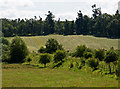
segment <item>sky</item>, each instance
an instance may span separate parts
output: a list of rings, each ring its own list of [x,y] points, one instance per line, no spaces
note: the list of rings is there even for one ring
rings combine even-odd
[[[0,0],[0,18],[4,18],[13,19],[22,18],[22,19],[26,18],[30,19],[28,18],[34,18],[32,17],[37,16],[37,19],[39,16],[42,17],[44,20],[46,16],[45,14],[47,14],[49,10],[50,11],[55,15],[55,20],[58,20],[60,18],[62,20],[68,19],[69,20],[75,20],[77,16],[77,13],[80,9],[84,15],[87,15],[91,17],[92,15],[92,7],[90,7],[94,4],[98,5],[97,6],[97,7],[101,7],[102,13],[115,14],[115,13],[118,8],[118,3],[120,0]]]

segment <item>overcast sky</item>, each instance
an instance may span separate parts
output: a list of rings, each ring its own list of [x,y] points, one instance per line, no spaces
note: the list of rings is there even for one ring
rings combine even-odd
[[[52,13],[55,15],[55,19],[61,18],[61,20],[65,20],[66,19],[71,20],[75,20],[76,16],[77,18],[77,13],[80,9],[84,15],[87,15],[92,16],[92,10],[91,6],[96,3],[97,7],[101,7],[102,11],[102,13],[115,14],[115,13],[118,8],[118,3],[120,0],[0,0],[0,18],[5,18],[3,17],[11,19],[22,18],[31,18],[35,16],[40,16],[44,19],[46,17],[45,14],[47,14],[48,11],[54,12]]]

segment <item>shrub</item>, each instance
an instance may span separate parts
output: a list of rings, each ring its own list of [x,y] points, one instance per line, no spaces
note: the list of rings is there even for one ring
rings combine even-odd
[[[95,58],[97,58],[101,61],[104,59],[105,53],[104,49],[97,49],[99,50],[95,50]]]
[[[89,67],[93,68],[94,71],[98,66],[99,64],[99,61],[97,59],[93,58],[89,58],[87,62],[87,63],[89,66]]]
[[[52,53],[57,51],[55,50],[63,50],[62,45],[59,44],[57,40],[51,38],[50,40],[49,38],[45,45],[46,47],[47,54],[48,53]]]
[[[26,45],[22,39],[20,37],[16,36],[12,41],[10,48],[10,55],[11,57],[10,62],[16,63],[23,62],[23,60],[28,54],[28,50]]]
[[[49,54],[45,53],[43,54],[41,54],[40,57],[39,63],[44,64],[44,67],[46,67],[46,64],[50,62],[51,58],[51,56]]]
[[[8,45],[2,44],[2,62],[9,62],[10,56],[10,49]]]
[[[1,43],[2,49],[0,49],[2,52],[2,62],[8,62],[10,58],[10,44],[8,40],[3,37],[0,39],[1,40],[2,38],[2,45]]]
[[[81,66],[85,66],[85,59],[83,58],[80,59],[81,65]]]
[[[111,74],[111,68],[110,63],[118,60],[118,56],[114,49],[112,47],[111,49],[107,51],[106,56],[104,61],[109,64],[109,70]]]
[[[2,44],[9,45],[10,44],[8,40],[6,38],[2,37]]]
[[[37,51],[40,53],[46,53],[46,47],[43,47],[43,46]]]
[[[83,55],[87,48],[85,45],[79,45],[81,46],[77,46],[76,51],[74,54],[74,56],[79,57],[83,57]]]
[[[57,62],[62,61],[66,56],[66,52],[62,50],[57,50],[54,55],[54,61]]]
[[[116,74],[117,76],[120,80],[120,60],[117,61],[117,65]]]
[[[85,52],[84,55],[85,58],[87,59],[92,57],[92,53],[90,52]]]
[[[111,49],[107,51],[106,56],[104,61],[107,63],[113,62],[117,60],[118,60],[118,56],[116,52],[113,50]]]
[[[29,56],[26,60],[28,63],[29,61],[29,66],[30,64],[30,63],[32,60]]]

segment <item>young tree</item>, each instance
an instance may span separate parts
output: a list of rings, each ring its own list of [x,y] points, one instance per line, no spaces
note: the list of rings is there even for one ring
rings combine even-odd
[[[79,45],[81,46],[77,46],[75,53],[75,56],[78,57],[83,57],[84,55],[84,53],[87,49],[88,48],[84,45]]]
[[[51,39],[47,39],[49,40],[47,41],[45,47],[46,45],[46,49],[47,53],[52,53],[59,49],[59,50],[63,50],[62,45],[59,44],[58,41],[52,38]]]
[[[99,64],[99,61],[98,60],[93,58],[89,58],[87,61],[88,65],[92,68],[94,69],[92,70],[95,70]]]
[[[10,48],[10,52],[11,60],[10,58],[11,61],[10,62],[16,63],[23,62],[23,60],[28,54],[28,50],[26,45],[22,39],[20,37],[16,36],[12,41]]]
[[[114,49],[112,47],[111,49],[107,51],[106,56],[104,61],[109,64],[109,70],[111,74],[111,68],[110,63],[118,60],[118,56]]]
[[[105,50],[103,49],[97,49],[99,50],[95,50],[95,58],[97,58],[101,61],[104,59],[105,55]]]
[[[57,50],[55,54],[54,55],[54,60],[56,63],[63,60],[66,56],[66,55],[65,51],[61,50]]]
[[[2,50],[2,62],[8,62],[10,57],[10,44],[8,40],[3,37],[1,38],[2,40],[2,45],[1,43],[2,49],[1,48],[0,50]]]
[[[45,53],[46,54],[41,54],[40,57],[39,63],[44,64],[44,67],[46,67],[46,64],[50,62],[51,58],[49,54]]]
[[[27,59],[27,63],[28,61],[30,66],[30,62],[33,60],[29,57]]]

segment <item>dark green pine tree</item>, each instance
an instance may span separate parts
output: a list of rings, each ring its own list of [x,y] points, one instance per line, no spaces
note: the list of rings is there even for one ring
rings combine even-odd
[[[81,11],[79,9],[78,16],[76,19],[75,25],[76,27],[76,34],[78,35],[82,34],[83,26],[83,15]]]
[[[55,22],[54,24],[54,18],[53,20],[54,16],[52,13],[53,12],[48,11],[47,18],[46,16],[45,23],[45,28],[44,33],[52,34],[54,33],[54,26]],[[48,34],[46,34],[46,35],[47,35]]]

